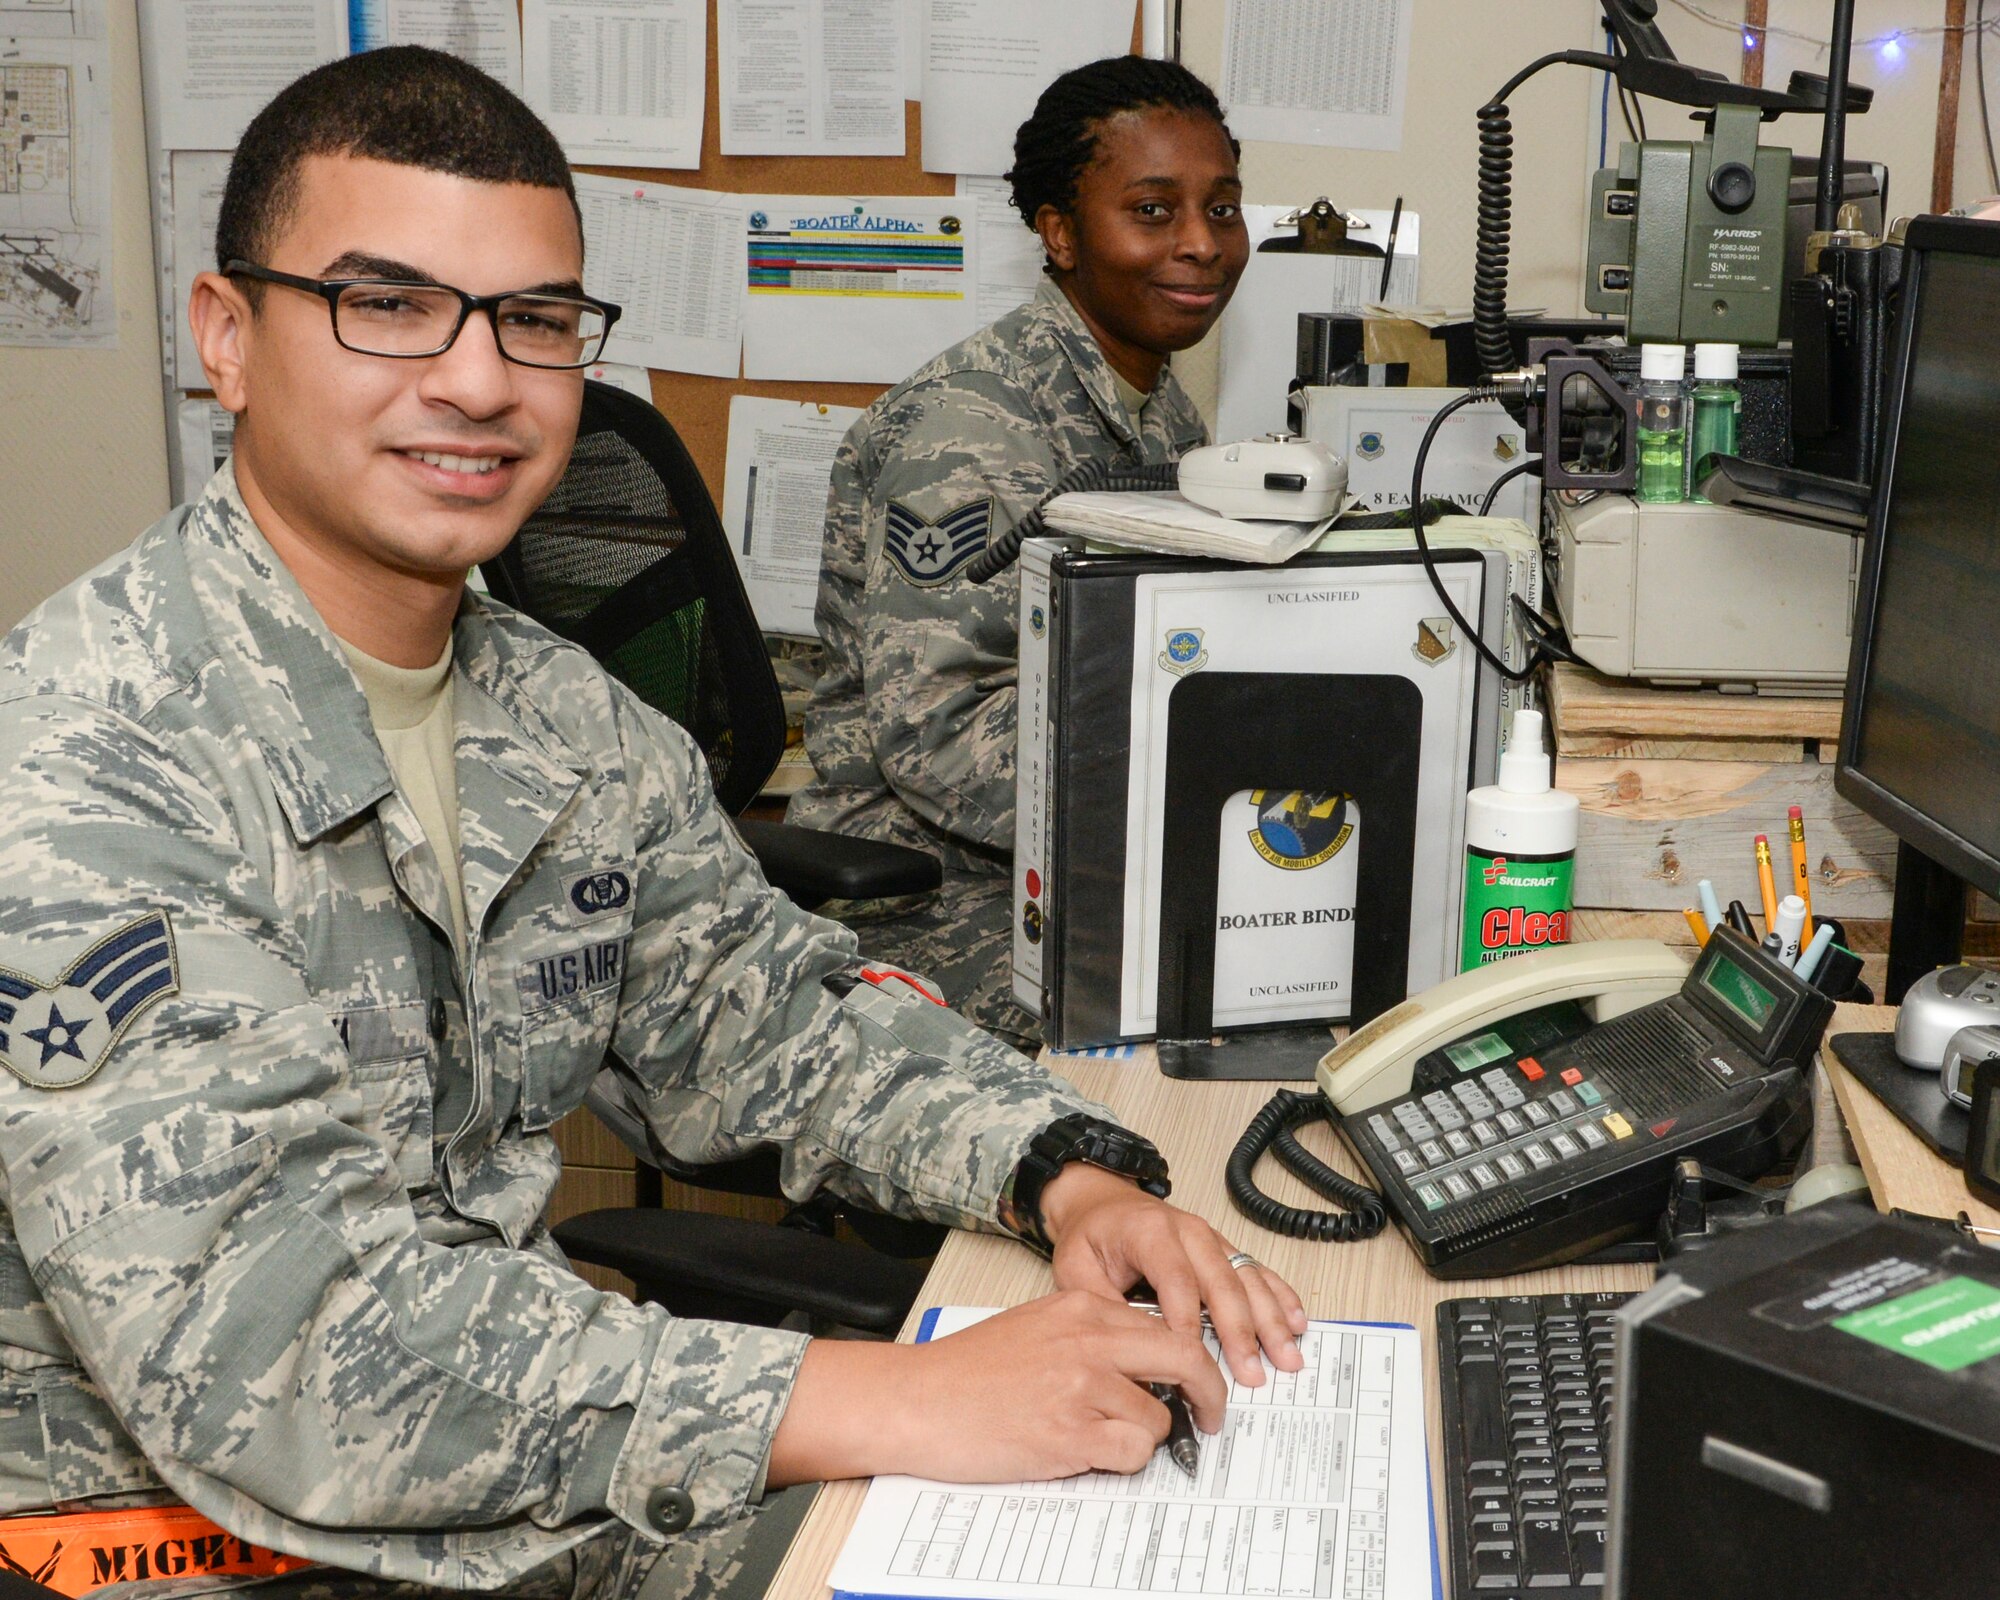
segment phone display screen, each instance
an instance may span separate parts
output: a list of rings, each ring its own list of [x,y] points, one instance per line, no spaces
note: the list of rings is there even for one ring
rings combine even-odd
[[[1705,966],[1701,976],[1702,986],[1745,1024],[1752,1035],[1761,1034],[1778,1007],[1779,997],[1761,981],[1718,949]]]

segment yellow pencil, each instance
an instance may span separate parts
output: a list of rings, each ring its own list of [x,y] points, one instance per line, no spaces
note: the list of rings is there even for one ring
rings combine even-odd
[[[1754,849],[1766,931],[1770,931],[1774,926],[1777,910],[1777,898],[1773,875],[1772,856],[1768,839],[1765,834],[1760,833],[1754,836]]]
[[[1683,912],[1698,947],[1705,946],[1709,937],[1709,928],[1701,912],[1696,907],[1686,907]]]
[[[1801,946],[1809,944],[1813,933],[1813,921],[1811,913],[1811,887],[1801,807],[1791,806],[1788,812],[1788,825],[1793,878],[1793,890],[1806,904],[1806,917],[1801,936]]]

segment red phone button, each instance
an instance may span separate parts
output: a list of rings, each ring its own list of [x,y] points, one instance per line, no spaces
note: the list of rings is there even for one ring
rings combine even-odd
[[[1560,1076],[1564,1084],[1573,1087],[1582,1081],[1583,1075],[1581,1069],[1573,1067],[1563,1071]]]
[[[1518,1066],[1523,1076],[1532,1082],[1541,1080],[1545,1075],[1544,1070],[1538,1061],[1531,1057],[1524,1057],[1519,1061]]]

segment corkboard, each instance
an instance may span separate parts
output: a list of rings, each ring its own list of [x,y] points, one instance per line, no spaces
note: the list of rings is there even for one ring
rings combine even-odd
[[[921,170],[920,107],[915,101],[905,101],[906,154],[902,157],[818,157],[724,156],[720,151],[720,108],[716,0],[709,0],[705,100],[701,164],[697,171],[585,166],[575,170],[636,179],[644,182],[728,192],[856,196],[936,196],[954,193],[954,176]],[[742,394],[856,407],[870,404],[888,384],[751,381],[654,370],[651,375],[654,403],[674,426],[695,460],[718,507],[722,504],[730,398]],[[1139,49],[1138,5],[1134,0],[1133,50]]]

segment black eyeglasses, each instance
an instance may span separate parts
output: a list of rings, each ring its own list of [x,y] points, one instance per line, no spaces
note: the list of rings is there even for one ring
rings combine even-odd
[[[450,348],[470,316],[483,311],[491,322],[500,354],[510,362],[534,368],[573,369],[596,364],[622,307],[586,296],[520,292],[478,297],[449,285],[371,278],[321,280],[276,271],[236,258],[225,265],[224,273],[305,291],[322,298],[328,306],[337,343],[354,352],[399,359],[414,359],[438,355]]]

